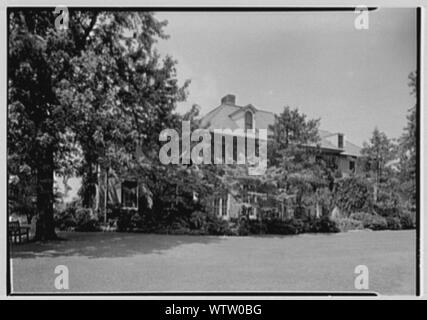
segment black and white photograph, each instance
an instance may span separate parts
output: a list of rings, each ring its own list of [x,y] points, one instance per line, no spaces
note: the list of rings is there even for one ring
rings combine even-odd
[[[7,60],[6,135],[7,151],[7,207],[4,214],[7,232],[7,295],[15,296],[60,295],[218,295],[332,296],[413,297],[420,296],[420,130],[420,8],[368,6],[334,7],[178,7],[97,7],[78,7],[64,3],[60,6],[7,6]],[[164,313],[183,312],[174,307]],[[202,311],[187,309],[193,316]]]

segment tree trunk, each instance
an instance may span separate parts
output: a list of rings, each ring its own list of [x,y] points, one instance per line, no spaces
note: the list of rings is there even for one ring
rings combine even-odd
[[[35,240],[51,240],[58,239],[55,230],[53,210],[54,198],[54,176],[53,153],[52,151],[46,151],[46,152],[39,163],[37,170],[37,216]]]
[[[87,162],[87,173],[86,171],[82,180],[83,188],[82,201],[83,207],[93,209],[95,208],[95,199],[98,182],[98,174],[96,170],[93,170],[94,162],[90,160],[86,160]]]

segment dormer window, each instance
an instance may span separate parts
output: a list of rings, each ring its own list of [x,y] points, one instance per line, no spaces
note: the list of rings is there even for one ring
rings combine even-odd
[[[252,112],[248,111],[245,114],[245,129],[248,130],[252,130],[253,128],[253,116]]]

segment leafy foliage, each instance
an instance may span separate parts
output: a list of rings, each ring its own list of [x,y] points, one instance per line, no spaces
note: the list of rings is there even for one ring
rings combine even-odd
[[[385,133],[378,130],[378,128],[375,128],[370,139],[369,143],[365,143],[361,153],[368,159],[367,166],[368,171],[372,172],[377,180],[380,181],[380,179],[384,177],[384,172],[387,162],[394,159],[396,147],[392,141],[387,137]]]
[[[145,150],[156,151],[158,133],[171,122],[177,121],[173,114],[177,101],[184,99],[186,84],[179,88],[176,77],[175,62],[170,56],[162,59],[153,47],[157,39],[166,37],[162,30],[165,24],[156,20],[151,13],[141,12],[85,11],[70,9],[69,30],[57,30],[54,26],[55,17],[51,10],[13,9],[10,14],[10,26],[8,66],[9,88],[8,96],[9,128],[8,132],[10,169],[14,175],[24,164],[36,172],[37,211],[38,215],[36,235],[38,239],[55,238],[53,219],[53,173],[66,175],[74,171],[83,176],[83,186],[81,193],[84,206],[92,207],[98,167],[120,169],[136,162],[133,156],[137,144]]]
[[[416,186],[417,164],[417,155],[416,151],[418,130],[417,125],[417,119],[418,101],[416,101],[415,105],[408,110],[407,121],[408,121],[407,125],[404,129],[404,132],[399,140],[399,179],[401,183],[401,189],[405,198],[410,202],[411,210],[415,211],[416,201]],[[418,77],[416,73],[412,72],[409,76],[409,86],[411,90],[411,94],[417,99],[417,81]]]
[[[378,215],[365,212],[357,212],[355,213],[350,215],[351,220],[352,219],[357,220],[362,222],[364,228],[367,228],[373,230],[382,230],[387,229],[387,221],[385,218]]]
[[[345,232],[351,230],[358,230],[363,229],[363,225],[362,221],[350,218],[345,217],[343,218],[339,218],[335,220],[336,223],[339,230],[343,232]]]
[[[165,23],[155,19],[152,13],[138,12],[70,9],[69,30],[57,30],[54,26],[55,17],[50,10],[16,9],[9,10],[8,95],[8,170],[10,191],[18,195],[8,205],[12,210],[22,212],[28,216],[37,215],[36,239],[53,239],[55,223],[62,228],[74,228],[80,230],[98,230],[98,221],[93,211],[99,173],[112,172],[117,176],[139,176],[139,212],[116,208],[110,213],[117,221],[119,230],[136,230],[172,233],[231,234],[260,234],[265,233],[296,234],[302,232],[335,232],[339,227],[358,226],[357,221],[372,229],[413,227],[416,196],[416,120],[417,104],[409,110],[408,123],[397,147],[385,134],[376,129],[362,152],[365,157],[365,175],[340,178],[339,169],[322,158],[318,143],[319,119],[311,120],[297,109],[285,107],[271,128],[273,135],[268,147],[268,170],[263,176],[248,176],[248,167],[239,165],[207,166],[201,167],[197,165],[165,166],[158,162],[159,134],[163,128],[179,128],[180,120],[191,120],[193,130],[198,127],[199,108],[196,104],[184,115],[175,114],[176,103],[185,99],[188,82],[179,86],[176,73],[176,62],[169,56],[161,57],[155,49],[156,40],[167,38],[163,31]],[[225,221],[208,213],[209,198],[224,192],[230,192],[243,207],[256,206],[261,215],[259,221],[244,219],[237,221],[234,229]],[[74,173],[82,177],[81,203],[68,206],[54,218],[55,191],[53,181],[54,174],[65,177]],[[275,207],[269,201],[283,202],[288,196],[296,200],[296,217],[282,222],[268,215]],[[306,208],[315,206],[329,213],[335,205],[351,217],[338,225],[326,217],[311,219]],[[249,192],[269,195],[255,203],[246,203]],[[417,74],[411,72],[409,85],[416,96]],[[398,171],[394,171],[389,164],[399,151]],[[359,211],[367,211],[363,214],[349,215]]]
[[[365,210],[370,211],[372,207],[373,203],[373,197],[372,188],[369,182],[365,179],[361,177],[356,176],[352,177],[343,178],[337,181],[334,191],[334,202],[342,211],[348,215],[351,213]]]
[[[98,231],[100,230],[100,226],[98,217],[93,212],[91,209],[81,207],[81,202],[77,200],[67,204],[63,211],[55,212],[55,225],[61,230],[72,230],[85,232]]]

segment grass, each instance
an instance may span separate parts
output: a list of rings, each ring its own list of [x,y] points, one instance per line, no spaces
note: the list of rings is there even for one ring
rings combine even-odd
[[[213,236],[183,236],[115,233],[60,233],[68,240],[44,243],[32,243],[13,245],[11,253],[12,293],[24,293],[115,292],[192,291],[354,291],[355,266],[366,265],[369,269],[369,291],[374,291],[387,295],[415,295],[415,231],[361,231],[334,234],[306,234],[295,236],[229,237]],[[68,291],[57,291],[54,286],[56,265],[68,266],[70,287]]]

